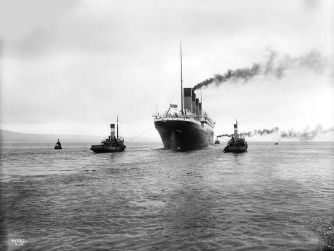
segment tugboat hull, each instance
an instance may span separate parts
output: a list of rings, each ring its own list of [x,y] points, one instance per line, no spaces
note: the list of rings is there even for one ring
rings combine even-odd
[[[92,145],[90,149],[91,150],[96,153],[101,153],[118,152],[122,152],[124,151],[126,147],[125,145],[117,146],[113,146],[97,145]]]
[[[231,152],[238,153],[242,153],[247,151],[247,146],[227,146],[224,148],[224,152]]]

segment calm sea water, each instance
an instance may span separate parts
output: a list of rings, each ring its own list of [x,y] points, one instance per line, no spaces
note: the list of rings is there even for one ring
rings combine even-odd
[[[272,142],[266,143],[250,143],[248,152],[243,154],[223,153],[224,144],[201,150],[186,152],[174,152],[160,149],[160,144],[129,144],[125,153],[95,154],[89,151],[89,145],[79,144],[63,145],[64,149],[60,151],[52,150],[53,145],[3,145],[1,152],[2,205],[4,210],[7,250],[233,250],[317,250],[326,237],[324,231],[330,234],[334,213],[334,143],[281,143],[275,146]]]

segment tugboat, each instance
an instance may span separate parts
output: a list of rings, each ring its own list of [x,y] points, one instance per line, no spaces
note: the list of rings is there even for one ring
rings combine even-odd
[[[234,125],[234,133],[231,137],[231,138],[228,142],[226,147],[224,148],[224,152],[228,152],[241,153],[247,151],[248,146],[246,141],[243,135],[239,135],[238,132],[238,123],[236,120],[236,123]]]
[[[124,144],[124,139],[118,136],[118,116],[117,119],[117,133],[115,137],[115,124],[110,124],[110,126],[111,132],[109,137],[102,141],[100,145],[92,145],[90,149],[91,150],[96,153],[100,153],[117,152],[122,152],[124,151],[126,147]]]
[[[215,142],[213,143],[218,144],[220,144],[220,142],[218,138],[219,138],[217,135]]]
[[[54,149],[58,150],[62,149],[61,142],[60,144],[59,138],[58,140],[54,148]]]

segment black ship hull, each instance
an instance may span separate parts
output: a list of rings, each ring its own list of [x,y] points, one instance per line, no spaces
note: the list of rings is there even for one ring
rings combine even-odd
[[[208,128],[204,128],[201,124],[186,120],[170,120],[159,120],[154,122],[156,128],[162,140],[165,149],[180,150],[190,150],[203,148],[213,144],[213,131]]]
[[[224,148],[224,152],[227,152],[225,153],[229,152],[238,153],[242,153],[247,151],[247,146],[227,146]]]
[[[248,147],[248,146],[247,142],[243,139],[239,139],[235,140],[234,138],[230,140],[229,140],[227,145],[224,149],[224,153],[225,152],[242,153],[247,151]]]
[[[91,150],[96,153],[102,153],[119,152],[123,152],[125,150],[126,146],[124,145],[114,146],[98,145],[92,145],[90,149]]]

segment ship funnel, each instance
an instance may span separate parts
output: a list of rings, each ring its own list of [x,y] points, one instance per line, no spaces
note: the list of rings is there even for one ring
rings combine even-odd
[[[195,101],[196,105],[196,115],[199,115],[199,100],[197,97]]]
[[[236,123],[234,125],[234,138],[237,139],[238,139],[238,123],[236,120]]]
[[[115,124],[110,124],[110,134],[111,138],[114,138],[115,136]]]
[[[188,111],[188,113],[192,112],[192,95],[193,93],[192,88],[185,88],[183,89],[184,97],[184,108],[187,114]]]
[[[196,93],[195,95],[194,90],[192,90],[192,113],[195,114],[196,114]]]

